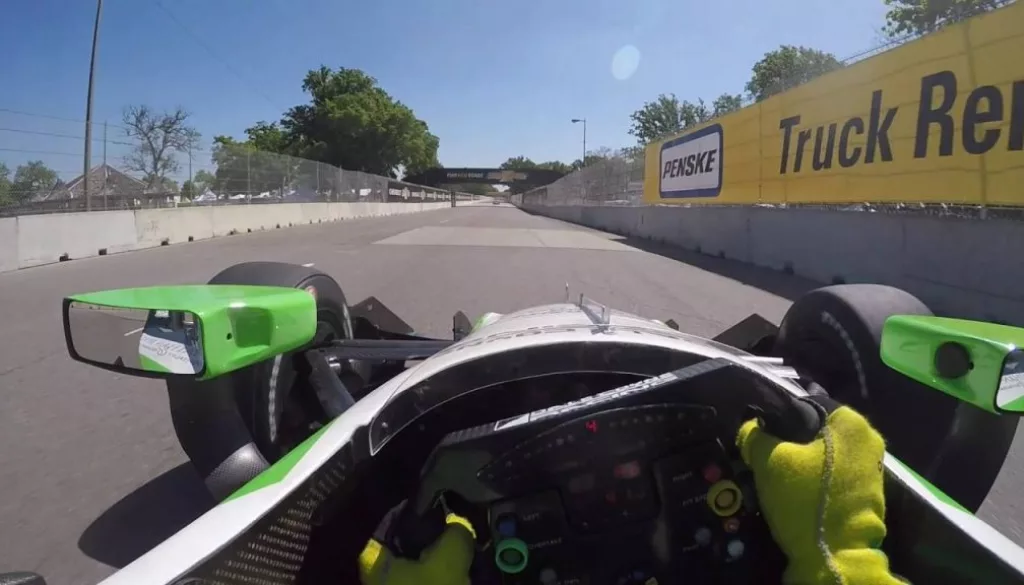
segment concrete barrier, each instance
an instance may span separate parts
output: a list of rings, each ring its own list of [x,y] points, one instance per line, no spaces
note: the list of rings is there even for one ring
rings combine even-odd
[[[102,212],[54,214],[17,217],[16,231],[18,255],[18,267],[23,268],[61,261],[128,251],[137,248],[135,217],[133,211],[106,211]]]
[[[135,212],[135,223],[138,246],[142,248],[207,239],[214,237],[212,215],[207,208],[184,208],[176,209],[139,210]]]
[[[17,218],[0,218],[0,272],[18,269]]]
[[[307,203],[244,205],[38,215],[0,218],[0,272],[64,261],[237,234],[342,220],[450,208],[449,202],[430,203]]]
[[[918,296],[938,313],[1024,325],[1024,278],[1020,251],[1024,246],[1024,222],[916,215],[806,209],[778,209],[755,207],[680,207],[658,206],[639,207],[529,206],[531,212],[627,236],[657,241],[710,255],[739,261],[799,275],[825,284],[836,283],[878,283],[896,286]]]

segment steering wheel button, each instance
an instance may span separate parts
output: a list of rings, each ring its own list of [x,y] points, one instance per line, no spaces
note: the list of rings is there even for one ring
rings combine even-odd
[[[739,531],[740,526],[740,522],[738,518],[732,517],[734,518],[728,518],[723,524],[724,530],[728,533],[733,534]]]
[[[732,506],[735,501],[736,497],[734,493],[728,490],[719,492],[715,499],[715,507],[722,509],[726,509]]]
[[[745,550],[745,546],[743,542],[738,540],[732,540],[727,545],[727,552],[730,558],[738,558],[742,556]]]
[[[710,544],[712,538],[712,534],[710,530],[706,527],[702,527],[696,530],[694,537],[694,542],[700,546],[705,546]]]
[[[525,542],[516,538],[511,538],[500,541],[496,546],[495,555],[495,563],[502,572],[508,574],[515,574],[524,570],[528,563],[528,548]]]
[[[707,501],[713,512],[721,517],[726,517],[734,515],[741,508],[742,497],[740,489],[734,482],[727,480],[722,480],[711,486],[707,494]]]
[[[544,585],[554,585],[558,582],[558,577],[556,571],[549,567],[540,571],[539,576],[540,582]]]
[[[721,468],[713,463],[706,466],[703,471],[703,476],[707,482],[713,484],[718,482],[722,476]]]
[[[497,525],[497,531],[501,536],[506,538],[514,536],[516,531],[516,522],[514,518],[510,517],[505,517],[500,519]]]

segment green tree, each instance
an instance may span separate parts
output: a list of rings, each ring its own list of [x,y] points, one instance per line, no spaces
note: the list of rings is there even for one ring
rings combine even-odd
[[[1003,3],[999,0],[883,0],[888,8],[884,31],[891,39],[909,35],[920,35],[933,32],[946,25],[960,22],[974,16],[993,10]]]
[[[35,160],[19,166],[15,173],[13,182],[10,189],[11,196],[14,202],[19,203],[26,202],[38,195],[43,195],[52,191],[59,181],[57,173],[48,167],[40,160]]]
[[[0,161],[0,206],[9,205],[14,202],[11,197],[11,192],[10,171],[6,164]]]
[[[548,161],[537,165],[537,168],[559,172],[564,174],[573,171],[572,166],[561,161]]]
[[[499,168],[507,170],[521,170],[537,168],[539,166],[534,161],[524,156],[519,156],[511,157],[501,164]]]
[[[208,189],[212,189],[216,181],[215,175],[205,170],[199,170],[193,175],[192,183],[197,197]]]
[[[741,109],[743,106],[743,98],[741,94],[732,95],[725,92],[713,101],[712,106],[712,116],[717,117],[722,116],[734,111]]]
[[[319,70],[310,70],[303,81],[303,90],[311,96],[311,103],[294,107],[287,111],[279,124],[258,124],[247,131],[250,141],[274,151],[313,159],[344,168],[393,177],[401,170],[410,175],[438,165],[437,153],[439,142],[425,122],[417,118],[409,107],[398,101],[377,85],[377,80],[357,69],[340,68],[335,71],[323,65]]]
[[[685,101],[681,101],[673,94],[660,94],[657,99],[651,102],[646,102],[643,107],[630,114],[631,126],[628,133],[637,138],[640,144],[644,144],[670,134],[676,133],[698,124],[708,121],[714,114],[700,98],[696,103]]]
[[[142,173],[143,179],[152,190],[163,186],[163,179],[180,168],[174,153],[184,153],[197,148],[200,137],[199,133],[187,124],[190,114],[181,107],[169,112],[156,112],[144,105],[126,107],[121,118],[126,135],[139,143],[124,157],[124,165],[127,170]]]
[[[778,49],[765,54],[765,56],[752,67],[752,77],[746,85],[746,90],[755,101],[762,101],[772,96],[800,85],[829,72],[843,67],[842,63],[832,54],[804,47],[784,45]]]
[[[180,194],[183,199],[190,201],[200,194],[193,180],[186,180],[181,184]]]

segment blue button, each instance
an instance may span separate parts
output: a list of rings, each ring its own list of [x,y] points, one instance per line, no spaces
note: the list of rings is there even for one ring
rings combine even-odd
[[[497,527],[498,532],[502,537],[509,538],[514,536],[516,531],[516,523],[514,518],[507,517],[500,520]]]

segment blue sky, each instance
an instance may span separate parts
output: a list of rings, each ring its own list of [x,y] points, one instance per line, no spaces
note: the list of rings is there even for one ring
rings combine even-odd
[[[662,92],[673,92],[683,99],[711,99],[724,92],[740,93],[755,60],[780,44],[807,45],[846,57],[877,44],[885,10],[882,0],[724,0],[697,2],[682,0],[422,0],[104,0],[93,120],[109,121],[107,159],[117,166],[128,148],[118,124],[124,105],[144,103],[159,109],[185,106],[207,145],[214,134],[242,136],[244,129],[259,120],[276,121],[286,108],[306,101],[300,87],[305,71],[322,65],[360,68],[374,76],[387,91],[413,108],[440,139],[440,159],[445,166],[493,166],[516,154],[540,160],[579,158],[582,128],[569,122],[572,117],[588,118],[588,148],[630,146],[629,114]],[[0,149],[45,151],[51,154],[0,151],[11,171],[25,160],[43,159],[67,180],[81,173],[82,127],[94,5],[94,0],[4,0],[0,43]],[[94,162],[102,158],[102,126],[95,128]],[[200,154],[194,168],[209,168],[208,155]],[[67,120],[18,115],[7,110],[41,114]],[[618,53],[627,67],[612,71]],[[631,75],[629,64],[629,55],[640,56]],[[48,136],[11,130],[67,135]]]

